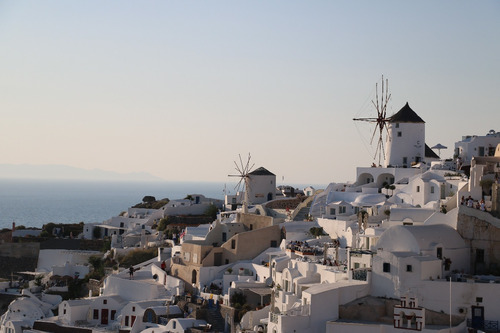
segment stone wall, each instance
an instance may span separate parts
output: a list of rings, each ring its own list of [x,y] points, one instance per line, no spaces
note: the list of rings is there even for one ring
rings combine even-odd
[[[500,275],[500,220],[494,217],[487,212],[483,212],[478,210],[461,206],[458,218],[457,227],[457,231],[471,248],[471,254],[470,256],[471,262],[470,266],[473,274],[489,274]]]

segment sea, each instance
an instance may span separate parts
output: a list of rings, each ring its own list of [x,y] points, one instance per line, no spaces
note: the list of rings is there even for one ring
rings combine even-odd
[[[171,200],[184,198],[189,194],[201,194],[209,198],[224,199],[225,193],[232,194],[236,192],[234,183],[212,182],[186,182],[164,181],[145,182],[131,181],[91,181],[59,180],[7,179],[0,179],[0,230],[4,228],[12,228],[13,221],[18,226],[33,227],[40,228],[49,222],[58,223],[83,223],[103,222],[137,204],[142,202],[143,196],[154,196],[157,200],[167,198]],[[309,185],[297,185],[289,184],[295,187],[301,189]],[[326,188],[319,185],[312,185],[316,188]]]
[[[201,194],[208,198],[224,199],[224,190],[233,189],[234,185],[214,182],[170,182],[162,181],[156,182],[118,181],[34,180],[0,179],[0,229],[11,228],[14,221],[16,226],[35,227],[39,228],[50,222],[56,223],[103,222],[137,204],[142,202],[143,196],[154,196],[157,200],[167,198],[171,200],[184,198],[189,194]]]

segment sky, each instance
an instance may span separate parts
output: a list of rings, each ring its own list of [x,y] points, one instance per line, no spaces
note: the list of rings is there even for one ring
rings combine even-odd
[[[375,99],[375,84],[386,77],[392,98],[388,107],[388,116],[398,111],[407,103],[426,123],[426,143],[430,146],[440,143],[449,148],[440,152],[442,157],[452,157],[454,144],[467,134],[484,135],[492,129],[500,132],[500,1],[436,1],[294,1],[132,1],[0,0],[0,164],[60,165],[125,173],[144,172],[172,181],[226,181],[228,174],[235,174],[234,161],[251,155],[251,163],[275,173],[280,183],[322,184],[355,180],[356,166],[369,166],[373,161],[375,147],[370,145],[371,124],[353,122],[352,118],[377,116],[370,100]]]

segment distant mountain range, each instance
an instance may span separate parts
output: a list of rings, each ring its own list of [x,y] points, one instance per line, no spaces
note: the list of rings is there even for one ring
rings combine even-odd
[[[0,178],[31,179],[64,180],[97,180],[102,181],[106,180],[111,181],[161,181],[162,179],[145,172],[127,173],[121,173],[97,169],[85,169],[62,165],[35,165],[21,164],[17,165],[13,164],[0,164]]]

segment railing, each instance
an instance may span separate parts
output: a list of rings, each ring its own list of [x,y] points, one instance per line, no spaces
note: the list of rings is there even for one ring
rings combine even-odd
[[[476,329],[480,329],[486,332],[499,332],[499,325],[498,321],[478,320],[474,320],[474,323],[471,319],[467,319],[467,326]]]

